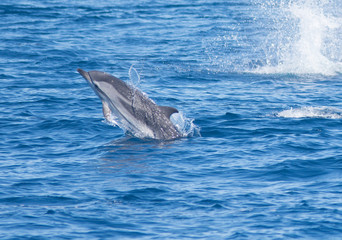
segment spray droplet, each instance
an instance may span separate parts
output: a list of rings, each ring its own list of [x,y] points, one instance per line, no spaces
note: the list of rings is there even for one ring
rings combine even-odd
[[[130,83],[131,85],[136,87],[139,86],[140,82],[140,76],[137,71],[133,66],[134,65],[132,65],[129,70],[128,74],[129,74]]]

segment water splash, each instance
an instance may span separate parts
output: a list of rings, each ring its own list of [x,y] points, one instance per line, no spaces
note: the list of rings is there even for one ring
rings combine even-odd
[[[176,126],[177,130],[181,133],[182,137],[187,137],[200,136],[200,130],[198,126],[197,126],[193,123],[194,119],[187,118],[182,112],[178,112],[171,115],[170,119],[172,123]]]
[[[128,72],[129,77],[130,81],[129,83],[134,87],[138,87],[140,83],[140,76],[136,69],[135,70],[134,65],[131,65],[131,66]]]
[[[332,107],[325,107],[327,106],[319,107],[313,107],[311,106],[307,107],[308,106],[300,108],[293,109],[293,108],[286,110],[280,112],[276,114],[277,117],[290,118],[315,118],[334,119],[342,119],[342,109],[340,109]]]
[[[262,74],[311,74],[334,75],[342,73],[342,0],[253,0],[250,6],[250,10],[243,18],[239,19],[235,23],[231,21],[225,31],[212,38],[203,39],[202,44],[213,68],[217,66],[219,71],[232,72],[244,72]]]
[[[334,75],[342,71],[342,52],[341,46],[342,42],[341,38],[342,30],[342,16],[337,17],[331,9],[334,5],[333,1],[313,0],[305,0],[301,1],[281,1],[279,5],[264,7],[269,14],[275,9],[280,13],[279,17],[272,15],[268,17],[273,18],[274,28],[266,38],[265,44],[262,46],[265,56],[265,60],[264,65],[253,70],[253,72],[270,74],[277,73],[312,74]]]

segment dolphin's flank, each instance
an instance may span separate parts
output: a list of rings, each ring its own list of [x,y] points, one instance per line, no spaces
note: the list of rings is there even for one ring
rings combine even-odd
[[[87,72],[79,68],[77,70],[87,81],[94,91],[102,101],[104,118],[105,117],[108,122],[114,122],[121,128],[139,138],[149,138],[165,140],[175,139],[181,137],[181,134],[170,120],[171,115],[179,111],[173,107],[159,106],[139,90],[127,84],[123,81],[107,73],[98,71],[91,71]]]

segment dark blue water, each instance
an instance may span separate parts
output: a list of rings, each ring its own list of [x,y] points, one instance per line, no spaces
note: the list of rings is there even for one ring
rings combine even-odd
[[[296,239],[340,239],[342,235],[342,43],[342,6],[340,0],[264,1],[231,0],[193,1],[113,1],[3,0],[0,4],[0,92],[0,239]],[[107,124],[102,116],[101,102],[81,76],[76,72],[77,68],[106,71],[129,82],[128,71],[133,64],[140,76],[139,88],[158,104],[176,107],[201,130],[191,136],[171,141],[157,141],[126,136],[121,129]]]

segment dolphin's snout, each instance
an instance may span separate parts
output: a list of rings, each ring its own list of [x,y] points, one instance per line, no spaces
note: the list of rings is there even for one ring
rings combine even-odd
[[[77,70],[87,81],[91,82],[91,77],[90,79],[89,73],[79,68]]]

